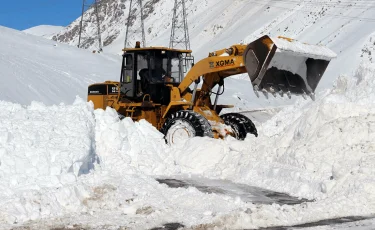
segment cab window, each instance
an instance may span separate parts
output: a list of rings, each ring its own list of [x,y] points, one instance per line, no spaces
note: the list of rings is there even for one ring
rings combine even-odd
[[[133,72],[133,56],[129,54],[130,55],[125,55],[124,60],[123,80],[123,83],[130,83],[132,82]]]

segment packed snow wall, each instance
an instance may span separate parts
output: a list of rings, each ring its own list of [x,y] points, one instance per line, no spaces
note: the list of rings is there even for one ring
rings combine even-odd
[[[340,216],[357,215],[368,215],[375,212],[375,189],[374,185],[375,149],[374,143],[375,127],[375,87],[374,68],[363,64],[352,78],[340,76],[333,90],[327,90],[316,102],[300,100],[294,105],[287,107],[270,119],[258,126],[259,138],[250,135],[245,141],[238,141],[230,137],[224,140],[196,137],[180,145],[169,146],[165,144],[162,135],[146,121],[133,122],[129,119],[119,120],[115,111],[110,109],[93,111],[92,104],[78,100],[72,105],[46,106],[36,102],[27,107],[1,101],[0,145],[1,163],[0,224],[11,224],[43,218],[67,217],[70,221],[75,214],[83,214],[89,220],[104,212],[107,216],[128,215],[120,222],[135,229],[145,223],[133,220],[152,218],[148,226],[167,220],[172,221],[183,220],[186,226],[211,223],[239,228],[299,223]],[[269,189],[316,200],[312,203],[291,206],[269,205],[255,205],[223,195],[202,193],[193,188],[171,189],[156,182],[153,177],[161,176],[191,175],[215,179],[222,179]],[[108,222],[113,223],[114,219],[108,218]]]
[[[49,199],[63,203],[69,200],[69,194],[64,194],[63,188],[59,191],[55,190],[75,183],[80,175],[89,173],[93,169],[96,161],[95,144],[95,123],[92,106],[78,98],[73,105],[46,106],[42,103],[34,102],[27,106],[0,101],[0,195],[1,199],[0,220],[15,221],[25,219],[32,219],[49,214],[54,204],[46,199],[46,203],[40,200],[44,189],[52,188],[56,193],[45,194]],[[45,206],[42,212],[40,206]]]
[[[11,187],[25,184],[43,182],[47,184],[64,183],[64,180],[74,178],[82,174],[87,174],[93,167],[95,160],[95,122],[92,109],[87,103],[79,103],[67,106],[63,105],[47,107],[41,103],[34,102],[29,106],[23,106],[7,102],[1,101],[0,106],[0,128],[1,132],[0,145],[1,153],[0,157],[1,161],[0,174],[2,178],[1,182],[7,181],[7,184]]]

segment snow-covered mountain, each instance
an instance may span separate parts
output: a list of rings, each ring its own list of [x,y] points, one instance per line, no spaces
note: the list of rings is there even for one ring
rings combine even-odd
[[[330,87],[336,78],[341,75],[353,75],[356,68],[361,61],[374,62],[375,46],[375,31],[374,26],[375,20],[370,17],[375,14],[375,3],[371,1],[345,1],[333,0],[329,2],[325,1],[277,1],[273,0],[260,2],[240,0],[226,0],[222,1],[208,0],[202,1],[190,0],[186,2],[187,7],[191,45],[197,60],[206,56],[211,51],[232,45],[239,42],[250,42],[263,34],[287,36],[309,43],[326,45],[338,54],[338,57],[331,62],[317,89],[318,94]],[[102,39],[105,46],[104,50],[106,54],[120,54],[124,42],[126,21],[128,14],[129,0],[102,0],[99,6],[99,12],[101,23]],[[143,1],[144,7],[146,38],[148,45],[169,45],[173,1],[161,0]],[[250,85],[230,79],[226,85],[225,95],[221,99],[223,103],[235,104],[245,110],[249,108],[281,105],[293,103],[295,99],[289,100],[280,98],[267,100],[256,97]],[[85,14],[83,26],[84,30],[83,42],[90,51],[98,49],[93,39],[85,40],[89,36],[95,37],[96,27],[93,9],[89,9]],[[80,18],[78,18],[68,26],[51,38],[74,46],[78,45],[78,39]],[[118,66],[113,65],[100,79],[118,80]],[[84,97],[83,86],[72,93]],[[139,20],[133,20],[133,29],[137,28]],[[133,15],[139,14],[139,9],[135,9]],[[247,80],[247,76],[241,76],[240,78]],[[139,40],[139,36],[132,39]]]
[[[36,26],[25,30],[23,30],[23,32],[34,35],[39,36],[45,37],[46,38],[50,38],[55,34],[59,32],[65,28],[62,26],[61,26],[41,25],[40,26]]]
[[[29,105],[33,101],[38,101],[47,104],[72,103],[77,95],[82,98],[86,98],[88,85],[97,82],[102,82],[109,79],[118,79],[120,74],[119,66],[121,62],[120,58],[116,55],[104,54],[98,55],[82,49],[59,43],[53,41],[0,26],[0,70],[0,100],[2,100]]]
[[[275,0],[261,1],[233,0],[186,0],[191,46],[195,56],[198,60],[206,56],[211,51],[224,48],[238,42],[249,42],[262,35],[267,34],[273,36],[284,36],[294,38],[313,44],[321,44],[329,47],[338,54],[338,58],[332,62],[327,71],[327,75],[322,80],[319,89],[330,87],[337,76],[341,74],[353,74],[353,70],[362,60],[361,56],[366,60],[374,60],[373,41],[369,36],[375,32],[374,26],[375,2],[362,0],[351,1],[345,0],[338,0],[326,1],[322,0],[286,1]],[[102,0],[99,9],[104,50],[109,53],[120,53],[124,43],[126,19],[128,15],[129,0]],[[166,0],[146,0],[144,13],[147,45],[168,46],[170,35],[173,5],[174,1]],[[78,27],[80,18],[53,37],[54,40],[74,45],[78,43]],[[96,28],[95,29],[93,9],[89,9],[85,15],[84,32],[89,36],[95,36]],[[96,49],[91,40],[86,42],[86,47]],[[140,26],[137,20],[132,21],[134,29]],[[133,15],[139,14],[139,9],[133,11]],[[139,40],[139,36],[134,38]]]
[[[98,54],[93,52],[53,41],[0,26],[0,31],[2,35],[0,38],[0,65],[1,69],[0,76],[0,100],[4,100],[27,105],[34,101],[42,102],[48,105],[64,103],[72,103],[76,97],[87,98],[87,86],[93,83],[102,82],[109,80],[119,80],[120,75],[121,55],[102,53]],[[228,79],[224,96],[220,98],[220,103],[227,104],[234,104],[238,110],[245,110],[251,108],[261,108],[267,106],[273,106],[283,103],[291,103],[290,99],[266,100],[263,98],[258,99],[253,92],[252,87],[250,82],[242,80]]]

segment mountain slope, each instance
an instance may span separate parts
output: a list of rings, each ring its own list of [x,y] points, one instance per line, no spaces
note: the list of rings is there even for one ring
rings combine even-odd
[[[57,33],[64,29],[64,28],[65,27],[61,26],[41,25],[40,26],[36,26],[25,30],[23,30],[23,32],[34,35],[43,37],[48,38],[52,37],[52,35]]]
[[[93,53],[88,50],[80,49],[76,47],[63,44],[3,27],[0,27],[0,42],[3,46],[0,46],[0,100],[3,100],[28,105],[33,101],[43,102],[47,105],[63,103],[72,103],[77,96],[86,99],[88,85],[109,80],[119,81],[121,60],[121,56],[105,53]],[[228,79],[228,83],[225,87],[225,95],[220,99],[220,103],[233,104],[240,110],[278,105],[283,100],[277,100],[253,99],[254,95],[250,82],[242,80]],[[290,103],[290,101],[283,98],[284,102]]]
[[[97,82],[102,82],[109,79],[118,79],[120,72],[119,66],[122,60],[117,56],[106,54],[94,54],[89,51],[66,45],[57,43],[56,42],[0,26],[0,45],[0,100],[2,100],[24,104],[29,104],[33,100],[42,102],[46,104],[72,103],[77,95],[86,99],[88,85]]]
[[[335,51],[338,55],[337,59],[331,63],[318,89],[320,90],[331,86],[334,79],[341,74],[351,74],[361,60],[362,51],[364,43],[368,41],[369,37],[374,31],[375,17],[375,2],[363,0],[350,1],[346,0],[334,0],[330,1],[320,0],[306,0],[302,1],[272,0],[265,1],[225,0],[219,2],[214,0],[190,0],[186,2],[187,6],[191,46],[197,59],[203,58],[211,51],[229,46],[234,43],[243,42],[249,42],[258,37],[265,34],[273,36],[285,36],[295,38],[308,43],[326,45]],[[102,34],[106,52],[119,53],[123,45],[125,34],[125,25],[128,12],[129,0],[104,0],[100,7],[100,15],[102,23]],[[145,26],[147,45],[168,46],[170,33],[173,4],[169,1],[163,0],[144,1],[145,9]],[[78,19],[64,30],[54,36],[54,40],[76,45],[78,37]],[[85,34],[91,35],[95,33],[94,23],[85,23]],[[88,10],[85,15],[86,19],[93,21],[93,10]],[[95,45],[88,42],[86,46],[94,49]],[[134,29],[139,25],[137,20],[133,22]],[[137,15],[140,11],[137,9],[133,15]]]

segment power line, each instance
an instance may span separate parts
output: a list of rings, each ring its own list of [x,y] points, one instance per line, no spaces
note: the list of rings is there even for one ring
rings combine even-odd
[[[190,50],[190,43],[188,27],[185,0],[175,0],[175,3],[173,11],[172,26],[170,40],[170,48],[182,48],[186,50]]]
[[[306,2],[304,1],[302,2],[290,0],[271,0],[276,4],[285,4],[287,5],[291,3],[298,5],[301,5],[303,2],[303,5],[308,6],[319,6],[326,7],[339,8],[358,9],[364,9],[375,8],[375,6],[369,6],[367,2],[367,4],[359,4],[359,5],[352,2],[347,2],[343,3],[341,0],[340,3],[341,4],[329,2],[320,2],[322,1],[314,2]],[[374,3],[375,3],[375,2],[371,2]]]
[[[130,0],[129,7],[128,17],[126,23],[126,31],[124,44],[124,48],[130,47],[134,47],[135,43],[131,42],[132,37],[134,39],[133,40],[141,34],[142,46],[146,48],[146,41],[145,37],[144,24],[143,7],[142,0]],[[137,24],[137,20],[139,20],[139,23],[138,28],[133,25]],[[137,15],[137,9],[139,9],[139,13]]]
[[[87,48],[93,44],[97,41],[98,51],[102,51],[101,29],[100,28],[99,7],[99,1],[101,0],[82,0],[82,11],[81,18],[79,26],[79,31],[78,48]],[[96,34],[94,35],[89,35],[85,32],[84,31],[84,27],[85,25],[82,23],[86,22],[86,28],[87,28],[88,23],[92,23],[91,19],[88,21],[84,19],[87,13],[91,8],[94,12],[94,23],[96,26]]]
[[[343,25],[335,30],[331,33],[329,34],[318,42],[318,44],[322,43],[322,42],[338,31],[340,30],[345,26],[349,25],[352,21],[347,22],[345,25]],[[365,13],[368,9],[366,9],[361,12],[361,13]],[[331,40],[327,42],[327,44],[331,41],[333,40]]]
[[[361,20],[371,22],[375,22],[375,18],[360,17],[350,16],[346,16],[334,14],[326,13],[325,14],[324,16],[328,16],[338,18],[348,19],[357,20]],[[249,4],[253,3],[254,4],[271,7],[281,9],[292,10],[304,12],[311,13],[313,12],[311,10],[307,10],[297,9],[286,7],[276,6],[272,4],[266,4],[257,2],[253,0],[249,0],[250,3],[247,4]],[[276,1],[278,0],[273,0]],[[283,1],[286,2],[288,1]],[[375,7],[370,7],[373,8]],[[375,2],[374,3],[375,5]]]

